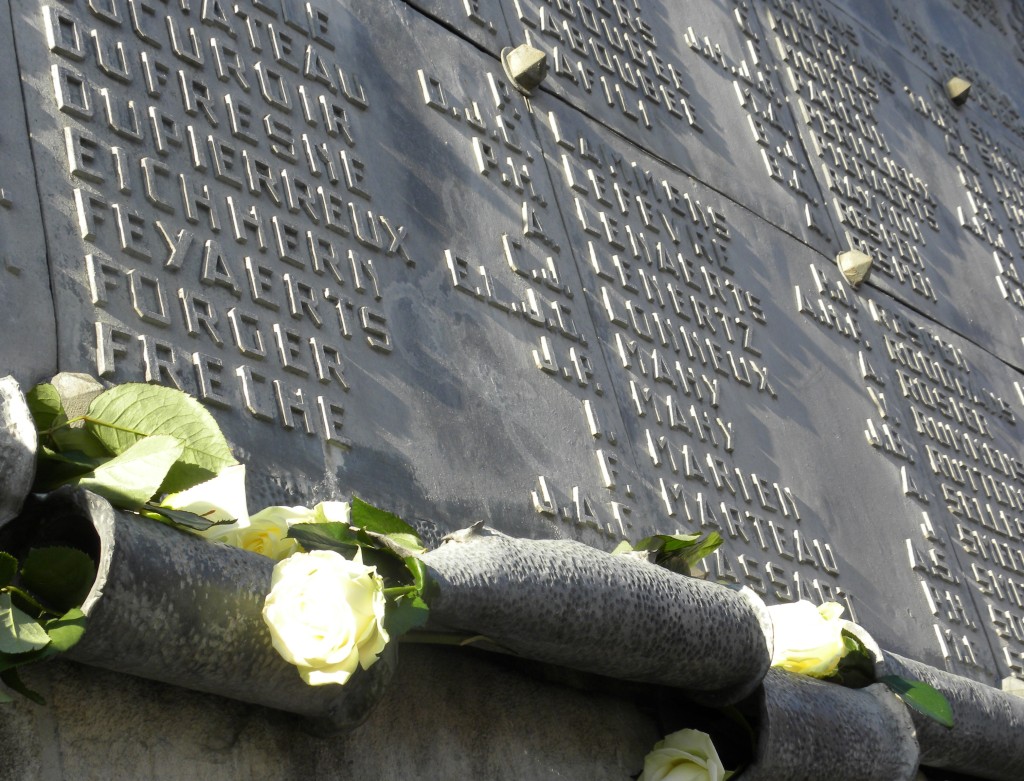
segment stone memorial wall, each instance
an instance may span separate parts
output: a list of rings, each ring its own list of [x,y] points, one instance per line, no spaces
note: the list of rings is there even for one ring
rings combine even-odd
[[[214,413],[247,470],[252,505],[303,503],[355,494],[408,518],[431,540],[478,520],[521,538],[571,538],[605,549],[658,532],[719,530],[726,542],[706,564],[712,579],[751,587],[768,602],[836,600],[887,649],[988,684],[1024,678],[1024,447],[1024,6],[1010,1],[753,0],[12,0],[0,13],[0,298],[5,328],[0,363],[26,386],[60,371],[86,372],[111,382],[160,382],[194,394]],[[523,43],[546,54],[547,77],[526,95],[503,66],[502,53]],[[835,257],[851,249],[871,255],[871,275],[856,288],[845,279]],[[946,84],[956,77],[971,83],[966,103],[951,99]]]

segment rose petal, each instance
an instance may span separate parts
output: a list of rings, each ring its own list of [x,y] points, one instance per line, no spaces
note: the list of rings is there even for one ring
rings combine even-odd
[[[839,618],[843,608],[836,603],[827,603],[820,609],[805,599],[798,602],[768,607],[774,627],[775,639],[771,665],[795,672],[818,677],[826,677],[834,672],[846,650],[842,635],[842,622]]]
[[[345,683],[358,666],[368,668],[376,661],[389,639],[382,623],[385,611],[383,584],[373,567],[348,559],[331,550],[296,554],[281,562],[273,570],[271,590],[265,601],[263,617],[269,628],[272,644],[286,660],[298,666],[303,679],[312,685],[328,683]]]
[[[723,781],[726,774],[713,743],[707,734],[697,730],[685,729],[671,734],[657,744],[645,759],[643,772],[637,781]]]

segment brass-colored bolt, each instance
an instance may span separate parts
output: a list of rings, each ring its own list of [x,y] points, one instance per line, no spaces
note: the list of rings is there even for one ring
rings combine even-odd
[[[851,286],[856,287],[860,285],[868,275],[872,264],[871,256],[861,251],[853,249],[837,254],[836,259],[837,264],[844,276]]]
[[[547,54],[525,43],[513,49],[506,47],[501,51],[501,61],[506,75],[516,90],[525,95],[531,95],[534,89],[539,86],[546,76],[548,71]]]
[[[947,81],[945,85],[946,92],[951,101],[958,106],[962,106],[967,100],[972,86],[970,82],[960,77],[956,76]]]

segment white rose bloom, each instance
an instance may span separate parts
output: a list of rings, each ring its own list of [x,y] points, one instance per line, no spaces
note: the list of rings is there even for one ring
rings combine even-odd
[[[299,551],[297,541],[286,536],[292,523],[313,522],[311,511],[304,507],[271,506],[250,517],[248,526],[242,527],[232,527],[218,538],[223,542],[279,561]]]
[[[846,652],[842,634],[844,623],[840,618],[844,607],[834,602],[828,602],[818,607],[805,600],[798,602],[767,607],[774,627],[774,645],[772,665],[794,672],[820,678],[827,677],[836,672],[839,662]]]
[[[723,781],[733,775],[725,770],[710,737],[706,733],[696,730],[684,729],[667,736],[655,745],[653,750],[645,758],[643,771],[637,781]]]
[[[216,538],[226,543],[279,561],[301,550],[297,541],[288,537],[289,528],[296,524],[309,524],[335,522],[349,523],[349,503],[332,501],[318,504],[312,508],[301,506],[270,506],[251,516],[244,528],[232,524]]]
[[[298,667],[301,677],[310,685],[333,683],[344,684],[360,665],[365,670],[376,661],[389,639],[383,625],[385,610],[383,584],[374,567],[363,565],[360,555],[350,561],[332,550],[295,554],[276,565],[273,573],[271,590],[265,601],[263,617],[270,630],[273,644],[282,657]]]

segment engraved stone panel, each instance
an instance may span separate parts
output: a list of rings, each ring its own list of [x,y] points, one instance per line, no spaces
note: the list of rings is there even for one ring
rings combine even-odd
[[[1024,116],[1019,102],[1020,70],[1024,57],[1020,33],[1024,26],[1024,12],[1017,3],[995,3],[984,0],[941,0],[930,5],[928,14],[911,14],[909,9],[889,0],[889,11],[904,41],[911,42],[910,54],[942,83],[956,75],[971,82],[971,112],[984,112],[991,124],[1005,128],[1018,144],[1024,142]]]
[[[548,53],[551,71],[534,101],[541,110],[553,105],[547,90],[663,160],[743,204],[775,224],[827,253],[832,245],[828,217],[784,99],[772,55],[751,8],[745,3],[707,3],[699,5],[653,0],[626,2],[515,0],[505,7],[513,35]]]
[[[0,121],[0,159],[4,160],[0,173],[0,309],[2,313],[0,337],[0,374],[11,374],[22,383],[30,383],[55,372],[57,364],[54,315],[46,264],[46,247],[26,129],[22,97],[9,14],[3,11],[0,15],[0,75],[0,103],[4,108]]]
[[[635,524],[638,533],[718,530],[727,541],[708,566],[712,578],[753,588],[769,602],[839,600],[885,646],[912,649],[911,654],[970,676],[994,680],[998,671],[983,633],[972,635],[976,647],[968,665],[950,659],[939,633],[945,626],[932,616],[935,598],[906,560],[907,540],[920,538],[922,527],[944,529],[944,515],[931,524],[927,512],[938,510],[917,497],[931,478],[900,415],[889,411],[895,372],[885,361],[885,332],[873,321],[873,298],[888,298],[868,288],[853,292],[830,261],[694,180],[674,171],[565,108],[538,115],[558,203],[562,206],[586,293],[642,478],[634,492],[657,503],[657,514]],[[982,624],[968,593],[959,594],[958,608],[976,630]],[[629,198],[602,200],[602,193],[631,193]],[[602,177],[608,181],[604,191],[585,185]]]
[[[868,282],[986,346],[1017,366],[1024,366],[1020,334],[1024,328],[1024,296],[1019,279],[1020,225],[1019,153],[970,103],[957,108],[945,93],[939,70],[927,74],[913,55],[907,57],[898,40],[883,41],[854,18],[826,4],[794,2],[759,5],[765,27],[782,61],[782,81],[797,116],[801,137],[813,161],[811,166],[823,189],[842,249],[855,246],[871,254],[875,262]],[[945,45],[915,26],[919,48],[934,50]]]
[[[505,47],[518,45],[518,41],[511,40],[501,0],[404,0],[409,4],[434,19],[458,31],[459,35],[470,40],[496,55]]]
[[[33,136],[50,219],[60,239],[51,246],[63,341],[83,348],[62,356],[65,368],[94,372],[108,380],[162,382],[189,390],[215,411],[248,468],[253,503],[357,493],[410,516],[456,527],[481,518],[520,535],[572,535],[606,545],[628,533],[620,512],[596,498],[610,468],[627,484],[632,465],[615,453],[619,421],[585,308],[523,97],[505,85],[499,65],[402,3],[353,2],[296,19],[266,3],[172,7],[157,19],[138,5],[82,3],[19,5]],[[565,503],[552,500],[556,485],[569,496]]]
[[[887,402],[873,417],[872,426],[887,425],[900,433],[908,457],[919,466],[914,475],[896,474],[897,461],[893,459],[893,480],[899,479],[907,496],[915,499],[926,521],[906,541],[907,560],[922,582],[948,669],[986,667],[990,652],[994,656],[999,678],[1023,675],[1024,637],[1021,626],[1021,609],[1024,605],[1024,554],[1022,522],[1024,510],[1024,464],[1020,430],[1024,405],[1020,373],[993,357],[990,353],[901,305],[875,297],[869,303],[870,318],[881,329],[883,347],[874,364],[881,378],[887,373],[886,386],[873,379],[873,391]],[[885,451],[884,437],[875,446]]]
[[[398,0],[183,2],[148,0],[13,0],[14,46],[0,48],[2,73],[20,73],[28,130],[14,78],[4,80],[0,229],[4,280],[0,300],[38,351],[4,358],[34,380],[53,364],[53,350],[28,335],[53,333],[33,182],[38,181],[62,369],[88,371],[109,380],[169,383],[194,394],[216,414],[248,470],[253,506],[358,494],[439,533],[482,519],[514,535],[574,537],[599,548],[658,532],[718,530],[727,543],[707,564],[711,578],[753,588],[769,601],[837,599],[887,648],[983,681],[1024,674],[1021,420],[1024,415],[1024,195],[1024,149],[996,91],[1019,99],[1018,65],[994,71],[980,111],[952,105],[942,90],[955,52],[980,70],[994,58],[978,41],[995,34],[1007,61],[1018,58],[1008,30],[1024,26],[1014,8],[949,0],[936,22],[880,0],[845,10],[824,0],[678,3],[649,0]],[[525,40],[547,52],[552,72],[531,98],[510,87],[498,53]],[[833,256],[851,245],[873,254],[873,275],[856,290],[843,279]]]

